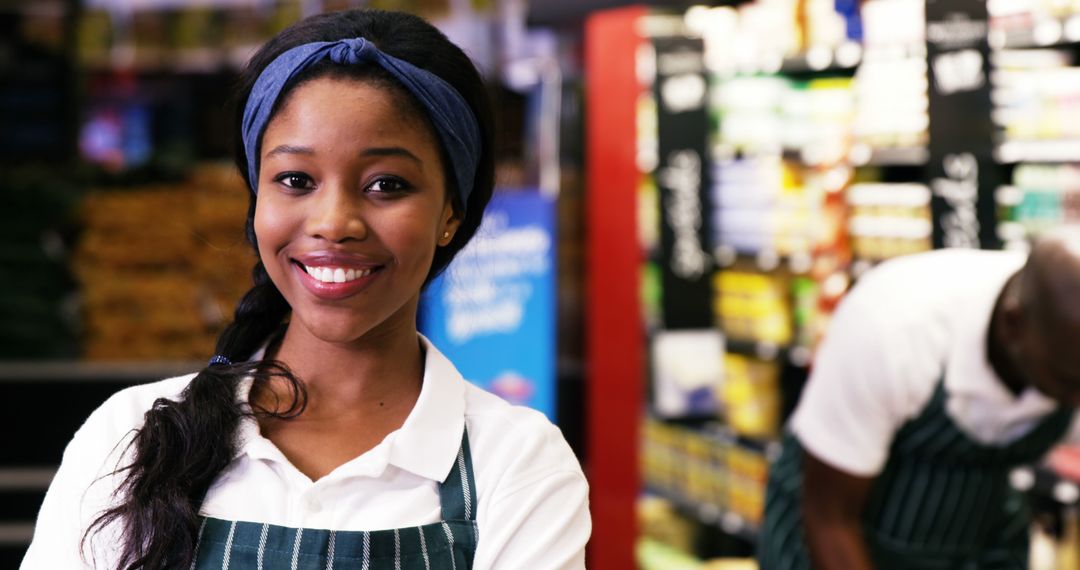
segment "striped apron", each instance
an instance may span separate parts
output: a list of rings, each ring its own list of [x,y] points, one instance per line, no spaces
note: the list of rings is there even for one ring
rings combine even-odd
[[[478,539],[475,484],[467,433],[464,433],[457,460],[439,490],[443,521],[417,527],[372,531],[341,531],[285,527],[262,523],[203,518],[192,569],[253,569],[330,570],[334,569],[463,570],[471,568]]]
[[[1024,497],[1010,487],[1008,476],[1012,468],[1037,461],[1064,436],[1072,420],[1074,410],[1062,407],[1043,418],[1027,435],[1005,446],[989,446],[974,441],[955,425],[946,412],[947,395],[943,382],[939,382],[931,399],[920,415],[904,424],[894,438],[886,466],[873,483],[864,514],[864,536],[877,569],[938,570],[967,569],[1026,569],[1030,517]],[[764,520],[757,554],[763,570],[808,570],[811,566],[803,537],[800,509],[802,478],[802,447],[790,431],[784,437],[782,454],[770,470]]]

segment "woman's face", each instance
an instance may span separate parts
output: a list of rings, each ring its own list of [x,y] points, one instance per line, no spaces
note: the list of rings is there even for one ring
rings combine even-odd
[[[436,247],[448,243],[458,224],[448,198],[437,142],[421,118],[409,114],[412,107],[401,102],[397,94],[370,82],[322,77],[298,86],[263,133],[254,226],[261,258],[270,277],[292,308],[292,324],[329,343],[348,343],[372,333],[385,333],[405,327],[414,333],[419,292],[431,266]]]

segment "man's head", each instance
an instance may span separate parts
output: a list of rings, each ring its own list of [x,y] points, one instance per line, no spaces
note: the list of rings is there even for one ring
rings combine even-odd
[[[1070,227],[1049,232],[1035,242],[1028,260],[1012,287],[1013,291],[1006,293],[1001,306],[1003,346],[1025,383],[1065,405],[1080,406],[1080,228]]]

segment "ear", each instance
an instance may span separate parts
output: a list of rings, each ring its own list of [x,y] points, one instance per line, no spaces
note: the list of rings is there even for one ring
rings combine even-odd
[[[461,224],[461,216],[455,211],[451,202],[447,200],[440,218],[441,222],[439,229],[437,244],[440,246],[446,246],[451,242]]]
[[[1020,300],[1018,295],[1013,295],[1005,298],[1001,308],[1001,328],[1002,338],[1010,345],[1014,344],[1024,336],[1028,323],[1028,317]]]

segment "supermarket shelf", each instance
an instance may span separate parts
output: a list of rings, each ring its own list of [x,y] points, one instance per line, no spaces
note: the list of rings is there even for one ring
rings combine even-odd
[[[52,467],[0,467],[0,492],[25,491],[45,491],[55,476],[56,469]]]
[[[34,527],[34,522],[4,522],[0,524],[0,546],[20,546],[29,544],[33,535]]]
[[[905,147],[883,148],[873,148],[866,145],[855,145],[849,154],[849,162],[854,166],[877,166],[881,167],[896,166],[925,166],[929,161],[929,150],[925,147]]]
[[[1080,139],[1060,139],[1053,140],[1007,141],[1000,143],[995,150],[995,158],[1000,163],[1007,164],[1023,162],[1080,162]]]
[[[755,526],[740,515],[723,508],[717,505],[692,501],[672,491],[647,486],[644,492],[669,501],[677,511],[703,524],[717,528],[726,534],[756,544],[759,532]]]
[[[169,378],[201,370],[206,364],[200,361],[157,361],[135,362],[31,361],[0,362],[0,382],[51,381],[55,382],[78,381],[97,381],[129,383],[133,381],[142,381]]]
[[[1013,49],[1038,48],[1067,45],[1080,43],[1080,15],[1074,15],[1064,18],[1043,18],[1031,25],[1012,29],[1003,29],[991,30],[988,39],[992,49]]]

